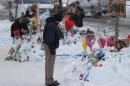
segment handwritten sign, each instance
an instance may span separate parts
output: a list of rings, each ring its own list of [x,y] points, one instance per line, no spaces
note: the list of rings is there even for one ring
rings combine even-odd
[[[118,51],[119,51],[124,48],[129,47],[130,41],[130,39],[119,39],[115,42],[115,46],[117,50]]]
[[[116,16],[117,14],[117,10],[119,14],[119,16],[124,17],[126,16],[126,0],[109,0],[109,15],[112,16]]]

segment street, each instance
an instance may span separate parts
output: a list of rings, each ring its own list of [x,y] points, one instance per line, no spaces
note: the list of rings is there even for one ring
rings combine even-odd
[[[93,25],[96,26],[94,25],[98,26],[96,25],[101,26],[103,26],[106,25],[104,26],[108,25],[107,22],[109,19],[111,21],[110,25],[115,25],[115,18],[110,17],[106,17],[96,18],[86,17],[85,19],[84,17],[85,24]],[[130,18],[120,18],[119,25],[121,27],[123,27],[129,29],[130,25]]]
[[[115,29],[115,19],[113,18],[108,17],[96,18],[95,18],[88,17],[84,18],[84,25],[87,26],[87,25],[93,27],[101,29],[110,28],[113,32]],[[120,18],[119,27],[119,36],[122,37],[127,37],[130,32],[130,19],[128,18]],[[112,22],[108,24],[107,21],[109,20]],[[115,33],[114,31],[113,33]]]

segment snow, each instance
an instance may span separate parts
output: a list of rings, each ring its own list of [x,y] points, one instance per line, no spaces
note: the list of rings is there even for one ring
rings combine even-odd
[[[0,1],[0,9],[1,9],[5,8],[2,6],[2,1]]]
[[[3,9],[3,6],[0,5],[0,9]]]
[[[82,52],[82,48],[80,40],[77,44],[66,45],[62,45],[62,43],[57,51],[57,53],[58,55],[65,54],[70,54],[70,56],[61,56],[57,56],[55,66],[55,73],[54,75],[56,80],[57,80],[62,84],[59,86],[118,86],[129,86],[130,84],[130,58],[130,54],[129,52],[130,48],[123,49],[120,53],[111,53],[109,52],[109,48],[104,49],[106,56],[105,55],[106,60],[105,62],[101,62],[103,63],[103,67],[92,67],[89,78],[90,80],[89,82],[85,81],[81,81],[79,80],[79,76],[82,72],[86,72],[85,69],[87,66],[85,61],[83,62],[81,61],[81,57],[74,57],[75,54],[81,54]],[[44,86],[45,80],[44,78],[45,76],[44,68],[45,69],[44,65],[45,63],[44,54],[42,58],[40,55],[41,55],[45,52],[41,51],[40,50],[40,45],[38,45],[31,51],[36,51],[36,53],[30,53],[31,57],[30,61],[21,63],[12,61],[4,61],[4,58],[7,56],[8,50],[12,44],[12,39],[10,36],[10,27],[12,23],[7,20],[3,20],[5,21],[0,21],[0,68],[0,86]],[[95,47],[98,48],[98,46],[99,45],[95,44]],[[120,64],[119,59],[121,56],[121,62]]]

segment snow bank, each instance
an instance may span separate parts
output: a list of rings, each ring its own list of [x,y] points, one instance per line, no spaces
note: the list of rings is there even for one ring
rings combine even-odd
[[[129,86],[130,84],[130,59],[130,52],[129,54],[130,48],[123,49],[120,53],[110,53],[109,50],[106,49],[105,51],[106,55],[106,60],[107,61],[103,62],[102,61],[103,67],[93,67],[90,73],[89,82],[85,81],[80,81],[79,79],[79,75],[83,72],[81,71],[85,71],[84,68],[86,68],[86,61],[82,62],[80,56],[75,58],[73,58],[73,55],[78,54],[82,52],[81,42],[78,42],[80,43],[69,45],[64,45],[63,47],[62,43],[57,51],[57,54],[69,54],[72,56],[57,56],[56,60],[55,69],[55,79],[56,79],[62,84],[59,86],[118,86]],[[0,21],[0,35],[1,33],[0,40],[0,86],[43,86],[44,82],[45,84],[45,78],[44,80],[45,74],[44,67],[45,69],[45,61],[44,56],[42,51],[40,51],[40,45],[36,45],[38,46],[31,50],[33,51],[37,51],[34,53],[30,53],[31,57],[32,57],[30,62],[26,62],[22,63],[10,61],[3,61],[4,58],[7,54],[7,49],[11,46],[12,42],[12,40],[10,36],[10,30],[11,22],[10,22],[6,20],[4,21]],[[43,55],[41,58],[38,54]],[[98,47],[97,43],[94,47]],[[121,58],[121,63],[120,60],[120,56]]]

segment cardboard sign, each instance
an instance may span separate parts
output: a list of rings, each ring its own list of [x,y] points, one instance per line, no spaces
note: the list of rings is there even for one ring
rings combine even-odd
[[[124,48],[129,47],[130,41],[130,39],[119,39],[115,42],[115,46],[117,50],[118,51],[119,51]]]
[[[127,38],[127,40],[130,46],[130,38]]]
[[[109,15],[112,16],[116,16],[117,14],[117,10],[119,12],[119,16],[124,17],[126,16],[126,0],[109,0],[109,10],[108,8],[109,12]]]

